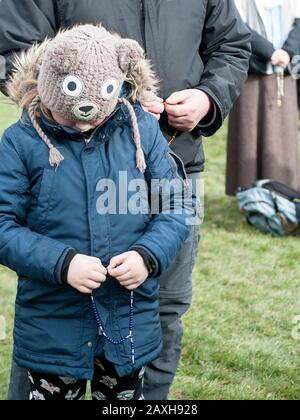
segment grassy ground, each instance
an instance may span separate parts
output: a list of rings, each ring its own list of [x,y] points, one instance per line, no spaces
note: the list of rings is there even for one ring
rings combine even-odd
[[[207,168],[205,179],[206,196],[205,209],[205,221],[202,231],[202,241],[197,266],[194,273],[194,299],[193,308],[185,318],[185,332],[183,358],[172,392],[172,397],[180,399],[263,399],[300,399],[300,342],[292,338],[293,322],[294,317],[300,314],[300,294],[299,239],[276,239],[260,234],[248,227],[238,212],[235,201],[224,196],[225,148],[225,128],[211,140],[206,140]],[[13,305],[16,282],[14,275],[5,269],[0,269],[0,315],[4,316],[7,322],[8,339],[0,343],[0,399],[5,399],[10,361]],[[0,106],[0,133],[17,115],[13,107]]]

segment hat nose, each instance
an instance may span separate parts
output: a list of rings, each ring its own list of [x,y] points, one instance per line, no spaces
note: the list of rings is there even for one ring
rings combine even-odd
[[[94,107],[92,106],[83,106],[79,108],[80,111],[86,114],[90,112]]]
[[[73,108],[72,112],[76,119],[76,120],[81,121],[90,121],[94,120],[98,117],[99,119],[99,109],[98,105],[92,102],[89,102],[85,101],[87,102],[82,102],[78,104]]]

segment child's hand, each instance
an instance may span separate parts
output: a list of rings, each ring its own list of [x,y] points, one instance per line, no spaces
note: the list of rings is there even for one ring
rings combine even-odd
[[[103,266],[100,259],[94,257],[90,257],[85,255],[77,254],[71,262],[68,273],[68,284],[80,292],[86,294],[91,294],[95,290],[101,287],[101,284],[106,281],[107,271]]]
[[[122,286],[131,291],[136,289],[145,282],[145,280],[149,277],[149,273],[143,259],[138,252],[134,251],[130,251],[115,257],[111,259],[110,264],[107,270],[110,276],[114,277]]]

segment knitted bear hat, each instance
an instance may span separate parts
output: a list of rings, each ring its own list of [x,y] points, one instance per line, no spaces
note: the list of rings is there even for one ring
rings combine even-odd
[[[49,163],[53,166],[58,166],[64,159],[60,152],[54,146],[38,124],[36,117],[36,110],[40,102],[52,112],[56,113],[66,119],[77,121],[91,121],[108,118],[114,111],[118,103],[124,104],[128,109],[131,118],[133,138],[137,151],[137,167],[141,172],[145,172],[146,166],[136,114],[131,104],[127,99],[119,97],[124,80],[133,81],[137,67],[141,67],[141,63],[145,64],[144,51],[135,40],[123,39],[118,35],[111,33],[101,26],[81,25],[59,33],[54,39],[45,42],[42,47],[32,47],[39,50],[39,63],[36,73],[36,95],[28,107],[29,116],[35,129],[50,149]],[[8,89],[11,97],[18,102],[22,102],[19,97],[27,93],[28,89],[24,88],[22,93],[16,91],[16,82],[23,78],[19,75],[24,73],[24,62],[31,53],[27,53],[27,57],[17,60],[16,69],[11,80],[8,84]],[[155,92],[156,88],[154,79],[149,64],[144,77],[139,75],[133,84],[143,82],[148,78],[148,100]],[[137,91],[138,86],[134,86]]]

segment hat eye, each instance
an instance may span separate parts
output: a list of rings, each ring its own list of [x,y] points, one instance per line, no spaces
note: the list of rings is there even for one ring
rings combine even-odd
[[[79,78],[75,76],[68,76],[64,79],[63,84],[63,90],[65,94],[69,96],[76,97],[80,96],[81,93],[83,89],[83,84]]]
[[[101,94],[103,99],[111,99],[115,94],[118,88],[118,84],[116,80],[112,79],[105,81],[104,84],[102,86],[101,90]]]

